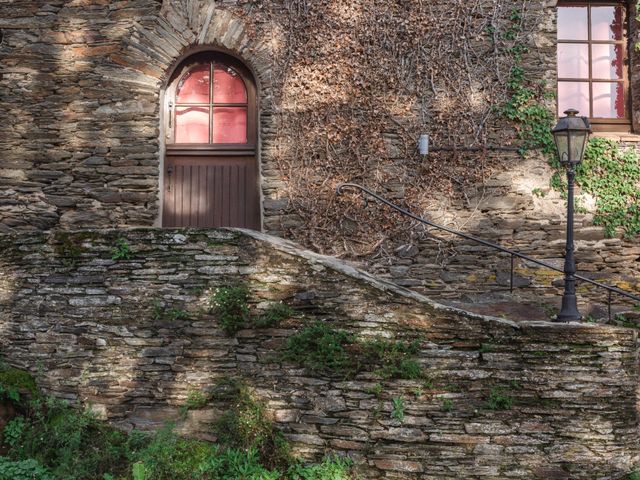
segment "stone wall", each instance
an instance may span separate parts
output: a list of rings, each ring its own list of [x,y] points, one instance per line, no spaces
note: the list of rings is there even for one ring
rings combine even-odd
[[[344,263],[303,250],[290,243],[258,233],[227,230],[168,230],[130,229],[7,235],[0,237],[0,340],[2,361],[32,370],[43,389],[57,396],[84,403],[122,426],[150,427],[160,419],[176,418],[190,390],[208,389],[222,376],[242,377],[252,385],[297,453],[311,458],[332,450],[352,456],[364,478],[458,479],[463,478],[553,478],[590,479],[626,473],[638,459],[636,402],[637,370],[637,337],[636,330],[585,324],[520,323],[470,314],[434,303],[416,293],[375,278]],[[278,351],[286,339],[305,323],[318,319],[367,338],[416,339],[421,347],[416,357],[425,372],[424,380],[385,380],[369,372],[348,380],[318,376],[279,360]],[[283,301],[294,307],[296,314],[273,329],[243,329],[234,336],[225,336],[207,309],[209,295],[217,286],[246,283],[254,311],[264,309],[269,301]],[[488,399],[493,388],[515,401],[511,409],[490,409]],[[404,398],[406,416],[402,422],[391,417],[393,398]],[[211,410],[191,412],[189,420],[211,420],[224,405]],[[188,311],[190,317],[158,315],[155,306]],[[112,260],[116,246],[129,247],[130,259]]]
[[[359,201],[335,201],[334,188],[341,181],[357,180],[430,218],[558,263],[562,252],[563,201],[548,189],[550,171],[537,153],[526,162],[515,153],[516,130],[494,111],[507,95],[505,82],[513,63],[501,34],[509,29],[514,8],[523,15],[515,43],[530,48],[523,61],[528,79],[555,84],[555,1],[495,2],[483,0],[405,4],[366,1],[268,2],[181,0],[130,0],[114,2],[103,0],[16,1],[0,3],[0,106],[11,126],[0,131],[0,227],[1,231],[88,227],[149,226],[159,221],[163,141],[160,130],[160,96],[172,68],[185,52],[207,47],[229,51],[244,61],[255,74],[260,93],[260,155],[265,231],[296,240],[318,251],[364,260],[362,265],[411,287],[444,298],[489,291],[504,290],[504,262],[468,254],[470,248],[460,244],[454,257],[449,245],[440,243],[380,208],[361,209]],[[636,290],[639,254],[633,241],[606,240],[587,215],[579,220],[579,269]],[[536,312],[555,308],[549,275],[523,267],[520,284],[531,283],[544,289],[520,291]],[[416,154],[416,136],[427,131],[431,135],[433,153],[424,160]],[[584,314],[602,312],[602,297],[594,293],[583,307]],[[632,85],[636,83],[640,62],[633,58]],[[404,245],[410,245],[410,256],[396,252]],[[543,198],[533,194],[534,188],[548,192]],[[634,20],[629,38],[638,35]],[[544,309],[532,305],[542,298]]]

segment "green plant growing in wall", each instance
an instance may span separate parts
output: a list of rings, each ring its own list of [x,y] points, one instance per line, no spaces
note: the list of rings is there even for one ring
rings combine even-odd
[[[394,397],[392,400],[392,408],[391,417],[399,421],[399,422],[403,422],[405,417],[405,399],[401,396],[399,397]]]
[[[27,391],[33,396],[38,396],[38,390],[34,378],[26,371],[14,368],[0,362],[0,399],[4,398],[12,401],[15,403],[19,403],[21,398],[20,393],[21,389]]]
[[[129,245],[124,238],[117,239],[113,248],[111,252],[111,259],[115,261],[122,260],[128,260],[132,258],[132,253]]]
[[[264,403],[257,399],[251,388],[239,379],[222,379],[214,388],[212,394],[213,399],[216,400],[216,392],[223,392],[222,398],[230,404],[230,408],[215,422],[213,427],[220,443],[226,447],[248,450],[255,450],[263,465],[271,467],[282,467],[290,464],[292,459],[286,442],[269,417]]]
[[[253,319],[252,324],[257,328],[269,328],[277,326],[280,322],[289,318],[294,314],[293,309],[285,303],[281,302],[271,302],[263,314]]]
[[[416,355],[420,349],[419,341],[405,342],[407,341],[391,341],[387,339],[375,339],[362,342],[362,347],[364,359],[363,362],[382,365],[375,372],[384,378],[417,379],[422,377],[422,367],[412,356]]]
[[[441,410],[444,412],[451,412],[453,409],[453,401],[449,399],[444,399],[441,406]]]
[[[190,390],[187,395],[187,398],[184,404],[180,408],[180,412],[182,416],[186,415],[188,411],[192,410],[196,410],[204,408],[209,403],[210,399],[209,395],[199,390]]]
[[[249,311],[248,302],[249,294],[248,290],[244,285],[238,286],[226,286],[217,288],[214,292],[209,301],[211,312],[217,316],[218,323],[224,332],[228,335],[233,335],[244,327],[249,317]]]
[[[490,392],[486,404],[489,409],[494,410],[510,410],[514,404],[514,400],[511,396],[507,395],[503,389],[498,387],[493,387]]]
[[[362,371],[373,371],[385,379],[397,378],[404,379],[422,379],[422,367],[413,357],[420,349],[418,341],[395,341],[383,338],[364,340],[359,340],[352,333],[334,328],[330,323],[318,321],[304,327],[289,338],[282,351],[282,359],[296,363],[315,373],[351,377]]]
[[[70,267],[75,266],[84,251],[81,243],[83,238],[74,238],[67,232],[57,232],[54,236],[55,244],[54,248],[56,253],[61,259],[63,265]]]
[[[288,338],[282,353],[282,359],[299,364],[314,373],[327,374],[337,374],[345,376],[356,374],[359,367],[356,359],[347,353],[347,348],[355,343],[355,336],[348,332],[336,329],[328,323],[318,321],[305,327],[295,334]]]
[[[167,319],[174,321],[188,319],[190,315],[186,310],[174,307],[168,308],[164,305],[162,301],[156,299],[153,303],[153,316],[154,320],[158,321]]]

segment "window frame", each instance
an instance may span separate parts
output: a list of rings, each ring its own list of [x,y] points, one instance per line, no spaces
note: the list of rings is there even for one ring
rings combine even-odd
[[[251,73],[241,62],[232,56],[221,52],[213,51],[205,51],[190,56],[180,64],[172,74],[165,93],[167,99],[166,104],[165,126],[166,138],[166,150],[172,154],[203,155],[223,155],[242,156],[255,154],[257,146],[257,91],[255,82]],[[176,100],[177,89],[181,79],[192,69],[205,64],[210,64],[212,71],[216,64],[232,68],[238,75],[243,82],[246,90],[247,102],[242,104],[232,104],[214,103],[213,94],[213,77],[210,78],[209,103],[182,102],[178,104]],[[247,136],[247,143],[211,143],[213,132],[213,107],[238,106],[247,108],[247,118],[246,122]],[[186,106],[205,106],[210,108],[209,123],[209,143],[175,143],[176,108]]]
[[[556,91],[559,92],[559,82],[588,82],[589,88],[589,108],[588,117],[594,131],[609,132],[632,132],[632,97],[630,77],[630,10],[628,2],[624,0],[559,0],[556,9],[562,7],[588,7],[587,26],[587,40],[560,40],[556,32]],[[624,92],[625,118],[592,117],[593,103],[593,83],[612,83],[622,83]],[[622,40],[592,40],[591,7],[621,6],[623,10]],[[623,60],[622,79],[593,79],[592,45],[615,45],[620,44],[623,50],[622,54]],[[587,78],[568,78],[558,76],[559,66],[557,60],[558,44],[577,44],[588,45],[588,68],[589,72]],[[559,115],[559,93],[556,97],[556,115]]]

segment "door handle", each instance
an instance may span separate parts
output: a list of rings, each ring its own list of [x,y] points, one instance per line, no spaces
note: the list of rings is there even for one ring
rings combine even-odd
[[[169,166],[166,171],[167,173],[167,191],[171,191],[171,176],[173,172],[173,166]]]

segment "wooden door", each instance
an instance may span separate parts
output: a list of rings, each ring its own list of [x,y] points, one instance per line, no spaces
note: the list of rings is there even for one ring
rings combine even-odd
[[[191,57],[180,66],[173,75],[166,93],[166,137],[167,145],[164,166],[163,205],[163,227],[237,227],[260,230],[260,205],[256,148],[257,139],[256,124],[257,115],[255,85],[250,74],[237,60],[221,53],[205,53]]]

